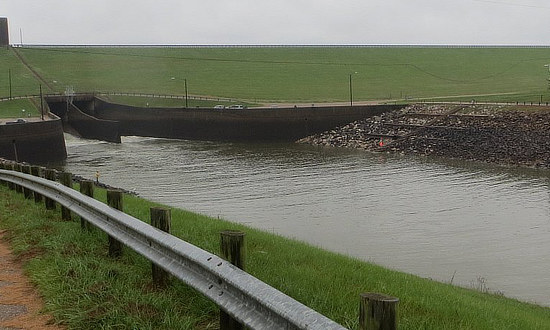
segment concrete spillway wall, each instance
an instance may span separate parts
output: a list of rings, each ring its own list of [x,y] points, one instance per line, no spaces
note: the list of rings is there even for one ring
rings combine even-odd
[[[0,125],[0,157],[2,158],[32,163],[44,163],[61,161],[66,159],[67,155],[61,120],[53,115],[49,120],[43,121],[6,125],[7,124]]]
[[[236,141],[292,141],[362,119],[403,107],[402,105],[338,106],[316,107],[266,108],[236,109],[188,108],[144,108],[110,103],[88,95],[69,104],[61,97],[47,99],[51,111],[61,117],[66,126],[72,126],[80,135],[84,137],[116,142],[120,142],[120,136],[143,136],[179,139]]]
[[[171,138],[178,139],[272,141],[292,141],[361,119],[402,107],[393,105],[293,108],[219,109],[155,108],[143,108],[109,103],[99,99],[87,97],[72,104],[67,102],[61,97],[47,99],[49,110],[58,116],[50,115],[49,120],[7,125],[0,125],[0,157],[20,161],[35,163],[55,162],[66,159],[67,155],[63,132],[63,124],[72,126],[82,137],[120,143],[120,135],[129,135]]]
[[[65,131],[76,134],[84,138],[102,140],[117,143],[121,142],[120,136],[119,123],[116,121],[95,118],[94,107],[95,102],[93,96],[88,96],[83,99],[74,100],[74,103],[68,103],[64,97],[50,97],[46,98],[48,106],[51,111],[62,119],[63,124]]]
[[[267,140],[292,141],[364,118],[402,107],[393,105],[321,107],[295,108],[264,108],[242,109],[210,109],[160,108],[144,108],[115,104],[96,99],[93,110],[96,117],[120,122],[120,135],[129,135],[184,139],[213,140]]]
[[[121,143],[121,138],[119,130],[119,122],[110,120],[105,120],[96,118],[83,112],[73,104],[68,104],[69,110],[67,114],[67,119],[70,124],[83,138],[103,140],[108,142]]]

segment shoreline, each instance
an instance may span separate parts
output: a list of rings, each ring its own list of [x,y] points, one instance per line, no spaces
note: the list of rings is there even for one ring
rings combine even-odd
[[[511,166],[550,169],[550,107],[530,107],[495,105],[486,105],[414,104],[400,110],[396,110],[377,116],[354,122],[320,134],[309,136],[296,142],[322,146],[351,148],[377,152],[385,152],[426,156],[434,156]]]

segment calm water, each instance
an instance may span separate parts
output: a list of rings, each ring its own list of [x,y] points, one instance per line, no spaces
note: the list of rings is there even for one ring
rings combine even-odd
[[[69,156],[65,167],[68,171],[90,178],[99,170],[103,182],[135,191],[142,197],[176,207],[187,209],[277,233],[392,268],[426,277],[467,287],[481,287],[523,300],[550,306],[550,171],[509,169],[484,165],[392,155],[375,155],[365,152],[320,148],[289,144],[246,144],[185,141],[130,137],[124,139],[121,145],[68,138],[67,145]]]

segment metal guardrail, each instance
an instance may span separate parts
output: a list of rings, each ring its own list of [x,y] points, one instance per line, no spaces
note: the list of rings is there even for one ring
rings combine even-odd
[[[146,93],[132,92],[111,92],[93,91],[95,92],[83,93],[75,93],[71,96],[79,97],[77,96],[123,96],[142,97],[185,100],[187,96],[183,95],[163,94]],[[236,102],[236,100],[231,98],[218,97],[202,96],[188,95],[186,99],[193,100],[213,101],[224,102]],[[27,95],[21,95],[9,97],[0,97],[0,101],[18,100],[23,99],[39,98],[41,96],[38,94],[31,94]],[[68,96],[63,93],[49,93],[41,95],[44,97],[55,97]]]
[[[27,174],[0,169],[0,180],[14,183],[34,191],[57,202],[85,219],[106,233],[156,264],[209,298],[227,313],[247,327],[255,329],[345,329],[344,327],[234,266],[227,261],[124,213],[59,183]]]
[[[156,98],[185,100],[186,98],[190,100],[216,101],[223,102],[235,102],[235,99],[220,97],[199,96],[187,95],[189,96],[182,95],[160,94],[143,93],[131,92],[95,92],[94,95],[107,96],[122,96],[143,97]]]
[[[447,104],[498,105],[550,106],[550,102],[530,101],[518,101],[496,102],[476,101],[473,103],[470,101],[446,101],[443,99],[438,100],[433,98],[422,98],[411,97],[400,100],[380,100],[381,104],[391,104],[397,102],[406,101],[410,103],[439,104],[443,103]],[[168,99],[172,99],[185,100],[185,95],[162,94],[131,92],[106,92],[96,91],[95,92],[83,93],[79,92],[72,95],[76,97],[81,96],[121,96],[142,97]],[[239,100],[221,97],[199,96],[189,95],[186,99],[193,100],[213,101],[222,102],[239,102]],[[28,94],[9,97],[0,97],[0,102],[14,100],[40,98],[40,94]],[[41,95],[44,97],[55,97],[68,96],[63,93],[49,93]],[[255,102],[260,102],[269,103],[267,100],[255,100]]]

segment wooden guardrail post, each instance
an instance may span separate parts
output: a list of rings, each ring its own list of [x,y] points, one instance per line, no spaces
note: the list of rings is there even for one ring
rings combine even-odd
[[[397,307],[399,300],[398,298],[376,293],[361,293],[360,297],[359,330],[393,330],[397,329]]]
[[[118,190],[107,190],[107,201],[108,205],[118,210],[123,211],[123,205],[122,192]],[[122,243],[109,235],[108,242],[109,240],[109,257],[120,257],[122,254]]]
[[[240,231],[227,230],[220,232],[220,237],[221,257],[230,262],[230,263],[243,270],[245,269],[246,256],[245,233]],[[245,328],[241,324],[226,313],[220,309],[220,330],[240,330]]]
[[[10,182],[8,182],[8,188],[11,190],[15,190],[16,185],[14,183]],[[14,171],[14,165],[12,164],[7,164],[6,169],[9,170]]]
[[[72,174],[68,172],[62,172],[59,179],[61,184],[68,187],[73,188],[72,178]],[[71,213],[70,209],[67,208],[63,206],[61,208],[62,220],[68,221],[72,221]]]
[[[0,168],[4,170],[5,170],[9,169],[7,167],[7,163],[5,161],[1,161],[3,162],[0,162]],[[8,186],[7,181],[1,180],[1,184],[4,186]]]
[[[24,196],[26,199],[30,199],[33,198],[33,192],[31,189],[23,187],[23,192]],[[31,174],[31,169],[30,165],[23,165],[22,168],[22,173],[27,174]]]
[[[31,174],[34,176],[39,177],[43,177],[43,168],[42,168],[38,166],[32,166],[31,169]],[[42,200],[42,195],[36,192],[33,192],[34,196],[34,200],[36,203],[40,203]]]
[[[80,182],[80,192],[85,195],[93,198],[94,196],[94,186],[93,181],[88,180],[84,180]],[[85,219],[81,217],[80,219],[81,227],[82,230],[86,230],[90,231],[92,227],[90,223]]]
[[[150,209],[151,225],[156,228],[160,230],[165,232],[170,233],[171,229],[171,209],[154,207]],[[169,273],[160,267],[153,263],[152,264],[152,274],[153,284],[159,287],[166,287],[169,283]]]
[[[46,209],[50,210],[54,210],[56,209],[56,205],[55,201],[51,199],[46,197],[44,200]],[[45,172],[45,178],[51,181],[55,181],[56,179],[56,174],[55,170],[51,169],[46,169]]]
[[[17,193],[23,193],[23,187],[17,184],[15,184],[15,189]],[[14,169],[14,170],[18,172],[22,172],[22,165],[18,163],[16,163]]]

